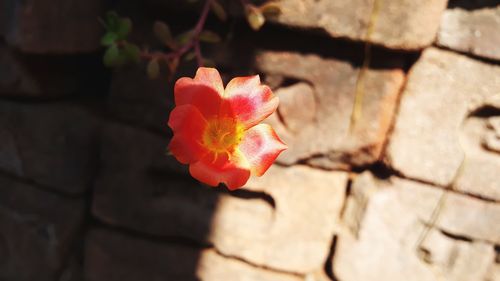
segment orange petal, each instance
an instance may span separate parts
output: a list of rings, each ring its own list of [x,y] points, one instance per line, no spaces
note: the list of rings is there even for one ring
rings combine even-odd
[[[214,115],[218,114],[224,91],[223,84],[219,73],[216,69],[199,67],[193,80],[188,77],[183,77],[177,80],[174,89],[175,102],[177,106],[189,104],[196,106],[203,116],[207,119]]]
[[[223,112],[230,112],[232,116],[236,116],[245,127],[245,128],[249,128],[257,124],[266,118],[274,112],[278,106],[279,100],[272,92],[269,86],[261,85],[259,75],[233,78],[227,85],[224,95],[224,99],[226,100],[223,105]]]
[[[287,147],[278,137],[270,125],[264,124],[260,124],[245,132],[243,139],[238,148],[245,157],[249,164],[252,174],[259,176],[263,175],[283,150],[287,149]]]
[[[213,154],[211,153],[207,154],[199,161],[190,165],[189,170],[191,175],[196,179],[211,186],[216,186],[223,182],[230,190],[234,190],[244,185],[248,180],[251,174],[248,167],[240,153],[237,150],[233,155],[229,156],[225,153]]]
[[[197,161],[203,157],[207,153],[207,149],[202,144],[202,135],[207,125],[207,122],[196,107],[192,105],[182,105],[174,108],[170,115],[168,123],[169,127],[173,130],[174,135],[168,147],[171,152],[176,158],[180,162],[184,164],[192,163]]]

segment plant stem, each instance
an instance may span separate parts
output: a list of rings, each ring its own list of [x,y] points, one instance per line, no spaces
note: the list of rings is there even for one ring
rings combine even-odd
[[[200,17],[197,23],[193,29],[193,33],[190,39],[190,41],[180,48],[171,52],[167,53],[156,51],[157,52],[142,51],[140,55],[141,58],[146,60],[157,59],[165,61],[167,65],[170,60],[178,59],[190,50],[194,48],[197,60],[198,66],[203,66],[203,59],[201,53],[199,38],[200,34],[203,30],[210,8],[212,4],[213,0],[206,0],[203,7]]]

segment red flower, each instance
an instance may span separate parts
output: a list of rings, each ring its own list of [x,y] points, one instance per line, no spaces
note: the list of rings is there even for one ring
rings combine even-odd
[[[281,152],[287,148],[268,124],[257,124],[276,110],[279,100],[272,92],[269,87],[260,84],[259,75],[233,78],[228,84],[225,89],[218,71],[212,68],[199,68],[194,79],[183,77],[176,82],[174,90],[176,106],[170,114],[168,125],[173,131],[174,135],[169,145],[169,149],[179,162],[189,165],[190,174],[198,180],[212,186],[216,186],[220,183],[226,184],[229,189],[233,190],[245,185],[251,174],[259,176],[263,175]]]

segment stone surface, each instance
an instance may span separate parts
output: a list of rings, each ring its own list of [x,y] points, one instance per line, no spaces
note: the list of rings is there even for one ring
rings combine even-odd
[[[391,178],[386,181],[376,180],[370,173],[363,173],[354,180],[343,218],[349,228],[339,235],[333,265],[335,275],[342,280],[484,280],[494,261],[495,252],[492,244],[486,240],[498,243],[498,229],[491,229],[500,214],[500,210],[497,204],[491,203],[452,193],[446,194],[434,228],[427,229],[426,225],[432,222],[433,213],[444,191],[427,185],[397,178]],[[467,239],[459,239],[455,237],[467,237]],[[447,233],[454,233],[453,237]]]
[[[439,26],[441,15],[446,6],[447,0],[428,0],[424,1],[400,0],[357,0],[353,1],[349,0],[332,1],[328,0],[287,0],[279,2],[283,13],[274,21],[290,26],[311,29],[320,29],[334,37],[344,37],[355,40],[369,41],[390,48],[412,50],[424,48],[433,42]],[[367,38],[367,34],[372,24],[372,34]]]
[[[429,263],[434,265],[434,271],[438,279],[451,280],[484,280],[488,273],[494,259],[495,253],[492,245],[483,242],[454,240],[440,232],[435,230],[431,230],[421,246],[423,251],[428,255],[423,258]]]
[[[215,189],[208,188],[185,176],[186,169],[171,156],[166,156],[166,149],[169,139],[145,130],[111,122],[104,125],[101,149],[101,171],[96,183],[92,212],[101,220],[109,224],[116,225],[159,236],[181,236],[200,241],[206,241],[210,226],[212,214],[218,199],[218,195]]]
[[[24,52],[35,53],[50,53],[54,54],[86,52],[98,50],[100,44],[100,38],[104,31],[98,20],[102,16],[103,10],[103,2],[98,0],[80,1],[67,1],[63,0],[51,1],[28,0],[26,1],[4,0],[0,2],[0,19],[0,35],[4,36],[8,44],[20,49]]]
[[[95,175],[98,151],[98,121],[94,115],[80,106],[68,103],[42,104],[44,103],[30,104],[2,101],[0,105],[0,134],[1,138],[0,155],[0,170],[62,192],[75,194],[83,192],[90,187]]]
[[[444,13],[442,17],[437,39],[437,44],[441,46],[462,52],[470,53],[478,56],[496,60],[500,60],[500,34],[498,31],[500,28],[500,6],[497,1],[497,7],[486,7],[477,9],[469,10],[459,8],[447,9]]]
[[[77,237],[77,232],[83,227],[84,203],[82,199],[71,199],[35,188],[31,185],[15,181],[2,175],[0,179],[0,280],[6,280],[27,281],[31,280],[52,281],[58,276]]]
[[[212,249],[197,248],[192,246],[165,242],[154,242],[100,229],[93,229],[86,239],[85,268],[85,281],[111,281],[118,280],[122,281],[153,280],[181,280],[185,281],[194,280],[216,281],[223,280],[248,281],[254,280],[271,281],[296,281],[304,279],[294,275],[275,272],[255,267],[236,259],[223,257]]]
[[[105,129],[102,153],[102,172],[97,182],[92,211],[99,219],[107,223],[158,236],[183,237],[203,243],[212,243],[226,255],[247,259],[253,263],[283,270],[306,273],[321,268],[327,255],[336,225],[336,220],[342,204],[347,178],[345,173],[319,171],[305,167],[283,168],[274,167],[259,181],[250,182],[245,190],[231,194],[221,193],[219,189],[214,189],[203,186],[192,179],[186,178],[178,171],[174,173],[164,173],[170,169],[163,153],[166,142],[163,138],[120,125],[112,125]],[[300,230],[296,227],[307,220],[310,224]],[[311,209],[313,203],[316,207]]]
[[[500,279],[500,262],[497,262],[490,267],[487,279],[485,280],[488,281],[499,281]]]
[[[167,81],[166,75],[158,79],[152,80],[146,76],[145,69],[134,65],[118,69],[114,71],[111,82],[110,96],[108,100],[110,112],[119,119],[167,134],[170,131],[166,125],[170,111],[174,108],[173,97],[173,81]]]
[[[233,199],[229,200],[221,198],[214,213],[210,237],[216,248],[226,255],[240,257],[253,263],[267,267],[293,272],[306,273],[322,268],[327,257],[334,233],[338,227],[338,218],[342,207],[347,180],[347,174],[342,172],[329,172],[317,170],[304,166],[295,166],[288,168],[273,166],[262,178],[252,178],[246,185],[246,189],[251,191],[269,195],[274,201],[274,208],[268,212],[262,207],[258,207],[257,203],[245,205]]]
[[[456,190],[466,193],[498,201],[500,201],[500,174],[497,172],[500,171],[500,153],[494,150],[496,145],[497,133],[491,125],[495,123],[494,120],[500,120],[499,117],[469,117],[464,122],[462,128],[461,144],[465,151],[466,157],[460,169],[460,171],[453,185]]]
[[[0,43],[0,96],[5,96],[19,98],[58,98],[62,96],[72,96],[79,95],[88,97],[90,95],[102,94],[107,88],[107,76],[100,56],[93,55],[71,56],[40,56],[36,55],[26,56]]]
[[[315,115],[317,110],[316,107],[314,88],[308,84],[303,82],[300,82],[288,87],[281,87],[274,93],[280,98],[280,104],[278,110],[278,115],[283,122],[283,124],[291,133],[295,134],[300,133],[301,129],[314,121]]]
[[[280,76],[299,83],[279,89],[275,92],[285,101],[280,104],[278,111],[281,116],[272,116],[270,120],[278,134],[290,148],[281,154],[277,161],[288,165],[304,160],[314,165],[329,168],[345,168],[351,165],[365,165],[376,161],[380,155],[381,149],[387,133],[404,76],[403,71],[399,68],[402,64],[397,57],[387,60],[379,67],[367,70],[361,78],[362,87],[358,85],[363,93],[360,117],[352,128],[350,128],[354,101],[357,89],[356,83],[360,69],[347,61],[336,58],[323,58],[313,54],[306,55],[290,52],[262,52],[257,59],[257,66],[265,75]],[[284,125],[279,121],[280,117]]]
[[[446,51],[431,48],[425,50],[421,58],[411,69],[403,95],[393,134],[391,135],[386,155],[386,159],[391,166],[406,176],[445,186],[451,184],[457,175],[463,159],[476,158],[472,150],[466,147],[466,142],[462,141],[464,132],[463,124],[466,119],[487,106],[494,106],[500,87],[500,67],[477,61],[464,56]],[[498,180],[498,176],[494,175],[490,180]],[[473,185],[469,190],[481,188]]]

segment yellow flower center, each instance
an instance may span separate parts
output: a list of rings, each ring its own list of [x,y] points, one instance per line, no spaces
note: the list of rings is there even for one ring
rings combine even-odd
[[[203,134],[203,143],[206,147],[214,152],[218,153],[225,152],[232,152],[236,146],[240,143],[244,133],[243,127],[233,118],[224,117],[226,118],[215,118],[208,121],[208,124]]]

